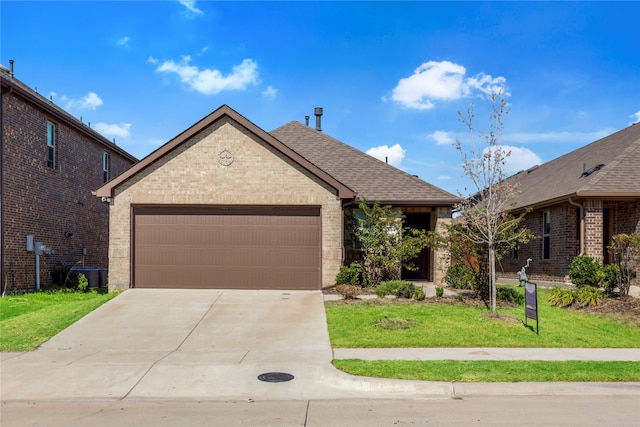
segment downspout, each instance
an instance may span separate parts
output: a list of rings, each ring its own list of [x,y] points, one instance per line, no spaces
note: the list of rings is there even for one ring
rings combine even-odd
[[[579,208],[580,216],[579,244],[580,250],[578,256],[583,256],[584,254],[585,227],[585,223],[584,210],[582,205],[577,203],[573,201],[571,196],[568,201],[570,205],[574,206]]]
[[[8,86],[8,90],[4,91],[1,91],[0,100],[0,282],[5,286],[1,289],[3,297],[6,291],[8,273],[5,267],[5,251],[4,214],[4,172],[5,168],[4,151],[5,138],[4,117],[4,106],[5,96],[9,95],[13,90],[13,86]]]

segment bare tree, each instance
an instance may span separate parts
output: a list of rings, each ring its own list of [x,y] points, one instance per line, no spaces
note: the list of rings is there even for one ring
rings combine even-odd
[[[480,131],[475,128],[473,103],[465,113],[459,112],[459,119],[468,129],[470,140],[466,145],[457,139],[455,146],[462,156],[462,168],[467,178],[471,181],[473,188],[469,195],[461,194],[463,200],[458,207],[460,212],[459,223],[463,226],[460,232],[462,237],[476,244],[485,245],[488,252],[489,292],[492,312],[496,311],[496,248],[528,242],[533,235],[525,228],[520,226],[526,211],[517,216],[512,215],[513,201],[518,192],[517,186],[506,179],[505,164],[511,153],[502,145],[503,127],[503,120],[509,111],[502,90],[491,94],[491,106],[489,110],[489,132]],[[465,188],[465,193],[470,191]]]

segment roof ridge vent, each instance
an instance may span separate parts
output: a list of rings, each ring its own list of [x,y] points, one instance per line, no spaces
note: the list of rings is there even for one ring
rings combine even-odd
[[[581,177],[583,177],[588,176],[601,169],[601,168],[605,166],[605,164],[601,163],[587,170],[584,170],[581,175]],[[585,166],[583,164],[583,170]]]

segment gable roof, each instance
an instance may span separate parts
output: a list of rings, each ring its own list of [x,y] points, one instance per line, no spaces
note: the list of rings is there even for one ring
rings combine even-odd
[[[377,200],[384,204],[423,206],[451,206],[459,201],[457,197],[412,175],[406,173],[392,166],[335,139],[315,129],[307,126],[297,121],[293,121],[270,132],[273,136],[357,193],[357,199]]]
[[[139,162],[98,189],[94,194],[99,197],[112,197],[115,188],[171,152],[190,139],[219,120],[228,117],[289,158],[318,178],[336,190],[339,198],[344,199],[352,199],[356,196],[349,188],[279,141],[274,137],[226,105],[222,106],[181,133],[147,156]]]
[[[640,124],[636,124],[541,165],[518,173],[507,180],[518,184],[520,193],[515,200],[517,208],[545,205],[573,197],[640,198],[640,135]]]
[[[105,147],[119,154],[131,162],[137,162],[138,159],[90,127],[79,120],[57,105],[51,100],[46,98],[13,76],[10,71],[4,66],[0,65],[0,84],[2,87],[2,96],[6,93],[14,93],[33,105],[42,110],[74,129],[78,132],[99,143]]]

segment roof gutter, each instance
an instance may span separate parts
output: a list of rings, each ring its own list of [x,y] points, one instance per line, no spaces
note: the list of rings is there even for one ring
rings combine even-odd
[[[584,210],[582,204],[577,203],[572,200],[572,197],[569,197],[568,201],[570,205],[574,206],[579,208],[580,216],[579,244],[580,250],[578,256],[584,256],[585,236],[585,219]]]

